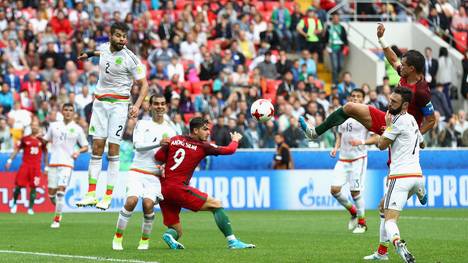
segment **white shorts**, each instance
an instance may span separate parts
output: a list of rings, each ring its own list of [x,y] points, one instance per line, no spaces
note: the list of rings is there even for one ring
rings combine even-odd
[[[116,144],[120,144],[125,128],[126,122],[128,118],[128,113],[129,103],[115,103],[103,102],[95,99],[93,103],[92,112],[89,129],[89,134],[97,138],[107,139],[108,142]]]
[[[384,198],[384,209],[389,209],[393,210],[402,211],[408,199],[414,194],[418,193],[419,189],[425,189],[425,183],[423,177],[408,177],[406,178],[391,179],[387,181],[387,183]]]
[[[72,172],[72,168],[63,166],[59,166],[55,167],[49,167],[48,176],[48,188],[56,189],[59,186],[63,186],[67,187],[69,183],[71,176]]]
[[[146,198],[150,199],[156,203],[164,199],[161,193],[161,186],[159,178],[156,176],[142,173],[130,170],[128,174],[127,189],[127,197],[132,196],[136,196],[136,197],[145,199]]]
[[[367,157],[361,158],[351,162],[339,161],[336,164],[334,170],[334,177],[332,182],[332,186],[337,186],[341,187],[347,183],[348,183],[351,191],[360,191],[364,190],[364,185],[367,168]]]

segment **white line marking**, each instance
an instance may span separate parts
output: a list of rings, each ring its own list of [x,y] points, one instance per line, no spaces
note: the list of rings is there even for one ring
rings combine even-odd
[[[39,256],[54,257],[68,258],[85,259],[97,261],[102,261],[121,262],[142,263],[157,263],[159,262],[155,262],[127,259],[118,259],[102,257],[88,256],[73,255],[59,254],[50,253],[32,252],[25,251],[5,250],[0,250],[0,253],[13,254],[22,254]]]
[[[401,216],[401,219],[420,220],[428,220],[447,221],[468,221],[468,218],[464,217],[460,218],[456,217],[437,217],[419,216]]]

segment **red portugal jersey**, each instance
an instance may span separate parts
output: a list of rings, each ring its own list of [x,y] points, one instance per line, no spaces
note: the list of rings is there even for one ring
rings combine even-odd
[[[155,155],[156,160],[165,163],[164,178],[161,178],[161,184],[183,184],[188,185],[195,169],[198,166],[199,162],[209,155],[227,155],[232,154],[237,150],[238,143],[233,141],[228,146],[223,147],[194,139],[188,136],[173,136],[168,145],[162,147]]]
[[[41,164],[42,157],[43,153],[47,151],[46,144],[41,138],[35,137],[34,137],[30,135],[22,138],[18,147],[23,150],[22,166],[23,165],[40,166]]]

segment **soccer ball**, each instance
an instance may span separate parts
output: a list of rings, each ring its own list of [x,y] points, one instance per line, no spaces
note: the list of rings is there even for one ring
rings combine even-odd
[[[252,104],[251,109],[251,114],[257,121],[262,122],[266,122],[270,120],[274,115],[274,108],[270,100],[264,99],[258,99]]]

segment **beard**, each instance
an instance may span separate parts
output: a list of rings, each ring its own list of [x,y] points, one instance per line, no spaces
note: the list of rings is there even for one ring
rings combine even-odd
[[[389,113],[393,115],[395,115],[399,114],[402,110],[402,105],[400,105],[400,107],[396,109],[393,109],[389,108]]]
[[[117,42],[111,42],[111,45],[114,50],[119,51],[123,49],[124,45],[125,44],[121,44]]]

